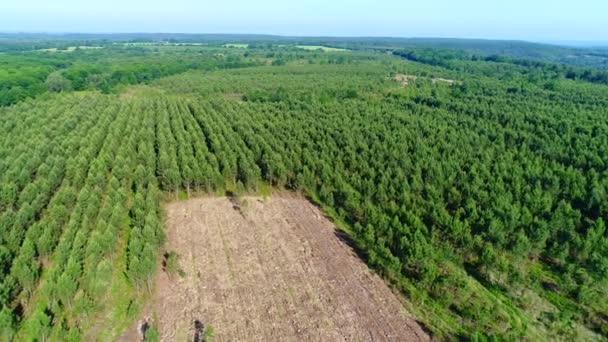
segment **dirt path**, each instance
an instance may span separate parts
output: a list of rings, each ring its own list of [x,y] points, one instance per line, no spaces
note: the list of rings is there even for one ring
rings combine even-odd
[[[192,341],[195,333],[194,322],[198,320],[206,327],[213,327],[216,341],[401,341],[428,340],[428,337],[404,309],[399,300],[377,275],[373,274],[345,243],[337,237],[333,224],[313,205],[292,193],[274,194],[267,201],[254,197],[245,197],[246,204],[237,210],[228,198],[200,198],[168,204],[168,250],[178,251],[185,277],[174,276],[170,279],[166,273],[158,272],[154,298],[145,316],[155,317],[163,341]],[[122,337],[131,341],[138,327],[134,327]]]

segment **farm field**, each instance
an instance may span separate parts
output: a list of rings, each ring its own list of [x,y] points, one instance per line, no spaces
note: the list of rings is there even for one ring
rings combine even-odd
[[[82,50],[91,49],[101,49],[104,47],[96,46],[70,46],[63,49],[54,48],[42,49],[41,49],[37,51],[48,52],[73,52],[77,50],[78,49],[84,49]]]
[[[313,45],[299,45],[295,47],[306,50],[319,50],[331,52],[338,52],[349,51],[346,49],[329,47],[325,46]]]
[[[300,196],[281,191],[267,198],[245,196],[237,199],[222,197],[205,197],[169,203],[167,207],[167,237],[166,250],[177,253],[182,276],[162,271],[157,272],[155,290],[148,308],[142,310],[152,326],[157,327],[162,341],[179,341],[192,340],[195,334],[203,335],[205,331],[213,331],[216,341],[358,341],[365,340],[388,341],[421,341],[430,339],[405,310],[397,295],[392,292],[379,276],[375,275],[340,237],[341,235],[319,209]],[[124,337],[125,341],[132,340],[142,326],[143,318]]]
[[[223,46],[230,48],[244,48],[244,49],[248,48],[249,44],[243,43],[228,43],[230,44],[226,44]]]

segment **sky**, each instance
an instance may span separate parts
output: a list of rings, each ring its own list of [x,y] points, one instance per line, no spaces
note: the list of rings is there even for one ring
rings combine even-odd
[[[608,41],[608,0],[377,0],[373,1],[351,0],[302,0],[298,1],[278,0],[175,0],[168,1],[138,0],[0,0],[0,32],[105,33],[159,32],[168,33],[248,33],[305,36],[383,36],[406,37],[444,37],[530,40],[535,41]]]

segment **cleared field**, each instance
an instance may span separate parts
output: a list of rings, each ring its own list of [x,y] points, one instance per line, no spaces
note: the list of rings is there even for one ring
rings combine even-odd
[[[408,86],[411,82],[415,82],[418,79],[425,79],[429,80],[433,83],[442,83],[450,85],[458,84],[458,85],[462,84],[462,82],[450,79],[440,78],[433,78],[421,77],[413,75],[401,74],[396,74],[394,78],[397,81],[403,86]]]
[[[73,52],[77,50],[78,49],[82,50],[93,49],[101,49],[104,47],[96,46],[71,46],[64,49],[52,48],[44,49],[40,49],[36,51],[51,52]]]
[[[239,204],[227,198],[201,198],[171,203],[167,207],[168,249],[180,254],[179,265],[186,275],[182,277],[169,275],[163,271],[157,273],[154,297],[139,323],[122,337],[127,340],[135,339],[146,320],[153,321],[164,341],[178,341],[191,340],[198,334],[212,326],[216,341],[396,341],[429,340],[428,336],[404,309],[398,297],[360,260],[349,246],[340,238],[333,225],[314,205],[294,194],[282,193],[265,200],[257,197],[247,197]]]
[[[248,48],[249,44],[237,43],[228,43],[230,44],[225,44],[224,47],[231,48]]]
[[[297,48],[308,50],[321,50],[329,52],[348,51],[347,49],[337,48],[323,46],[303,45],[298,45]]]

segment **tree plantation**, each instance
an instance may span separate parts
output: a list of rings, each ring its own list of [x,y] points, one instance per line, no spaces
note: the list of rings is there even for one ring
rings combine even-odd
[[[247,48],[222,47],[225,42],[199,46],[114,46],[68,53],[16,52],[0,55],[0,64],[15,72],[0,70],[0,77],[11,77],[27,95],[6,99],[16,88],[1,82],[0,121],[0,340],[49,341],[114,340],[136,317],[149,295],[165,238],[163,203],[200,194],[252,194],[268,187],[302,192],[318,205],[345,231],[368,264],[407,299],[407,309],[438,339],[563,340],[608,338],[608,91],[604,71],[508,58],[474,58],[466,51],[410,47],[382,52],[359,42],[356,51],[307,50],[285,43],[252,42]]]

